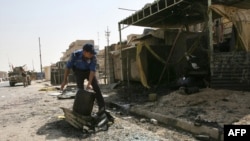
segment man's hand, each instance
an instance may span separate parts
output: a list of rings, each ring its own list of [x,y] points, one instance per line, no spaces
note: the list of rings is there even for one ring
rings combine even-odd
[[[87,91],[88,89],[92,89],[92,87],[90,83],[91,82],[88,82],[86,87]]]
[[[92,83],[92,81],[95,76],[95,72],[94,71],[90,71],[88,82],[87,87],[86,85],[86,89],[92,89],[91,85]]]
[[[64,79],[62,80],[64,80],[61,85],[61,90],[63,90],[65,85],[68,83],[68,78],[67,78],[70,72],[70,69],[66,68],[64,74]]]
[[[67,81],[63,81],[61,85],[61,89],[62,91],[67,83]]]

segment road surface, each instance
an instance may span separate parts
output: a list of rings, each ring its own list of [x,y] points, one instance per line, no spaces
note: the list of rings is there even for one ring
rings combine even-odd
[[[173,130],[168,128],[153,124],[144,119],[143,123],[142,120],[129,115],[123,115],[119,114],[119,111],[111,111],[111,113],[115,118],[115,123],[111,125],[108,131],[102,131],[86,136],[83,132],[76,129],[69,124],[64,119],[60,118],[64,115],[60,107],[72,108],[73,103],[73,99],[68,99],[60,100],[55,96],[58,92],[47,89],[49,91],[38,91],[44,88],[48,88],[49,82],[33,81],[31,85],[25,88],[20,83],[13,87],[9,87],[9,82],[0,82],[0,89],[0,141],[72,141],[77,141],[81,140],[94,141],[195,141],[195,139],[190,135]],[[97,109],[95,105],[94,110]]]

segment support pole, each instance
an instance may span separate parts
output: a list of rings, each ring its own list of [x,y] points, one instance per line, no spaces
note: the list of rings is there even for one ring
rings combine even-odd
[[[118,25],[119,31],[119,35],[120,43],[119,41],[120,47],[120,59],[121,69],[120,67],[121,71],[120,69],[121,81],[123,81],[124,80],[123,75],[123,69],[122,56],[122,39],[121,30],[121,26],[119,22]]]
[[[39,49],[40,63],[40,69],[42,77],[43,80],[42,67],[42,63],[41,50],[40,37],[39,38]]]
[[[106,50],[106,57],[108,58],[105,58],[107,62],[105,66],[107,66],[106,69],[107,69],[106,74],[107,72],[107,77],[108,79],[107,80],[109,85],[111,82],[110,76],[111,78],[110,69],[110,65],[109,50],[109,40],[110,32],[107,26],[107,32],[106,30],[105,35],[107,39],[107,46],[105,52]]]
[[[107,56],[107,47],[105,47],[104,52],[104,80],[105,86],[107,83],[107,58],[106,60]]]
[[[167,64],[165,64],[159,79],[158,81],[158,85],[156,86],[159,86],[161,82],[163,76],[168,66],[169,62],[169,60],[170,60],[172,56],[177,42],[181,33],[181,29],[180,28],[176,36],[171,49],[168,56],[167,55],[166,63]]]
[[[129,59],[129,49],[127,52],[127,60],[126,58],[127,68],[126,66],[127,70],[127,81],[128,85],[127,83],[129,89],[130,88],[130,84],[129,80],[130,82],[129,75],[129,64],[130,66]]]
[[[214,53],[213,44],[213,22],[212,15],[212,11],[209,7],[211,6],[212,2],[212,0],[208,0],[208,26],[209,42],[209,55],[210,61],[209,59],[210,63],[210,75],[212,78],[213,74],[213,51]]]

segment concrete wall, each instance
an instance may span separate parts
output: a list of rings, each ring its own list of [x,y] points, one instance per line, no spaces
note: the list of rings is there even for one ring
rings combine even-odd
[[[45,67],[44,68],[45,80],[49,81],[50,79],[51,81],[51,66],[47,66]]]

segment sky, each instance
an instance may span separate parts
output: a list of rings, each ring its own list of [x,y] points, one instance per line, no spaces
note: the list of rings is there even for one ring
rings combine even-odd
[[[42,61],[42,66],[48,66],[59,61],[63,54],[62,54],[69,46],[73,42],[77,40],[94,40],[95,45],[99,45],[99,49],[103,49],[108,43],[105,34],[107,30],[110,32],[109,40],[109,44],[111,44],[119,42],[118,22],[133,14],[135,12],[131,10],[140,10],[145,4],[154,2],[154,0],[84,0],[0,0],[0,71],[9,71],[10,69],[9,65],[17,66],[21,66],[25,65],[30,70],[40,71],[40,62],[39,39],[40,38],[41,55]],[[126,40],[128,34],[142,34],[145,27],[130,26],[122,31],[122,40]],[[131,9],[129,10],[123,10],[124,9]]]

